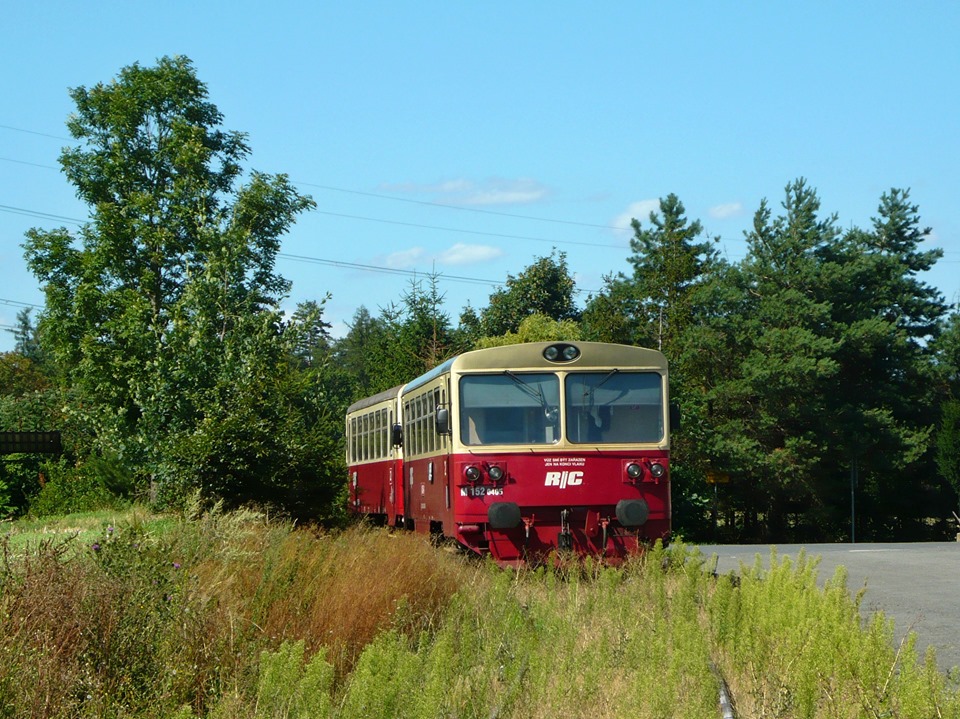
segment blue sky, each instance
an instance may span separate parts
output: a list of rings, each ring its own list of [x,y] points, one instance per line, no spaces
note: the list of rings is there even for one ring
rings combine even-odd
[[[630,216],[645,219],[659,197],[674,192],[733,262],[746,254],[743,233],[763,197],[779,210],[785,185],[801,176],[820,192],[824,214],[837,213],[841,227],[869,225],[884,191],[908,187],[931,234],[926,247],[942,247],[946,256],[924,279],[956,302],[960,290],[960,3],[696,2],[329,2],[22,2],[7,3],[0,33],[3,85],[0,107],[0,326],[11,326],[23,304],[42,305],[43,294],[23,263],[21,243],[28,228],[76,227],[88,214],[58,169],[59,150],[71,142],[64,123],[72,108],[67,88],[107,82],[129,63],[152,65],[161,55],[187,55],[224,116],[224,128],[249,133],[249,169],[285,173],[319,204],[286,235],[278,270],[294,283],[287,307],[331,293],[325,316],[340,334],[362,304],[372,312],[400,300],[412,279],[438,271],[446,309],[455,322],[463,306],[484,307],[495,284],[555,249],[565,252],[583,297],[601,287],[603,275],[628,270]],[[12,349],[13,336],[0,331],[0,351]]]

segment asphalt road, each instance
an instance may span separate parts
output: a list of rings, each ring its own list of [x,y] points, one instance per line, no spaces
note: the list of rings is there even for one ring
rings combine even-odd
[[[909,630],[917,633],[917,650],[921,660],[928,646],[935,647],[938,666],[944,671],[960,665],[960,542],[934,543],[776,545],[777,556],[795,558],[802,548],[809,558],[819,557],[818,578],[821,584],[832,577],[837,566],[847,567],[847,587],[852,596],[865,586],[866,590],[861,606],[862,614],[867,618],[879,610],[894,623],[895,638],[898,642]],[[707,558],[717,555],[717,573],[737,572],[742,565],[752,566],[758,554],[768,566],[772,548],[767,545],[701,545],[700,549]]]

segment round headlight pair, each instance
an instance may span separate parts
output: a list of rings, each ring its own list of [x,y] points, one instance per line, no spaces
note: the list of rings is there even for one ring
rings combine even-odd
[[[580,351],[578,347],[568,344],[555,344],[547,347],[543,353],[544,358],[552,362],[569,362],[577,359],[580,355]]]
[[[634,462],[627,465],[626,472],[629,478],[634,480],[639,479],[643,476],[643,467],[639,464]],[[658,479],[664,476],[666,470],[664,466],[657,462],[649,464],[648,467],[650,474],[654,479]]]
[[[464,471],[465,476],[468,481],[476,483],[482,479],[483,473],[479,467],[472,465],[467,467]],[[503,468],[497,465],[489,466],[487,473],[491,481],[498,482],[503,479],[505,473]]]

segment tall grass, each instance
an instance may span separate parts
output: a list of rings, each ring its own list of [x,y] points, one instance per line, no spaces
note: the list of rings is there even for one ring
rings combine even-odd
[[[921,660],[915,651],[915,635],[910,634],[899,644],[894,643],[893,623],[877,612],[864,624],[860,617],[860,594],[852,598],[846,588],[846,570],[841,566],[821,590],[816,583],[816,561],[801,553],[795,561],[772,554],[767,571],[758,559],[754,566],[745,570],[736,587],[730,577],[722,578],[711,598],[708,625],[718,660],[743,716],[830,717],[960,717],[960,700],[954,684],[938,671],[932,650]]]
[[[381,631],[391,627],[415,634],[431,626],[461,583],[462,566],[413,536],[391,536],[359,528],[331,537],[272,523],[252,513],[214,514],[166,523],[155,533],[139,521],[106,525],[94,536],[44,539],[33,545],[12,547],[9,538],[4,538],[4,562],[0,572],[0,717],[148,717],[229,715],[240,716],[257,704],[261,668],[291,663],[290,646],[299,643],[302,661],[331,656],[330,672],[348,673],[362,650]],[[287,653],[283,661],[273,658],[273,652]]]
[[[273,718],[431,717],[524,718],[619,716],[623,717],[717,717],[720,675],[730,686],[740,717],[960,717],[957,687],[915,655],[911,641],[894,647],[891,625],[879,615],[865,626],[840,572],[819,590],[814,560],[772,560],[770,569],[747,568],[739,582],[707,572],[704,557],[681,546],[655,549],[615,570],[589,562],[512,572],[437,549],[420,536],[359,527],[331,535],[268,521],[257,514],[212,512],[157,521],[134,514],[121,523],[112,518],[74,540],[44,531],[35,542],[5,542],[0,578],[0,717]]]

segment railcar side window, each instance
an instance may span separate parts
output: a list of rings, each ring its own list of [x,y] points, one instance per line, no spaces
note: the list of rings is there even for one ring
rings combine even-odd
[[[578,443],[648,443],[661,441],[664,437],[662,376],[652,372],[630,372],[613,370],[601,372],[581,372],[568,374],[565,381],[566,405],[566,429],[568,441]]]
[[[460,378],[460,427],[461,441],[468,445],[503,444],[551,444],[559,441],[559,379],[553,373],[516,373],[508,371],[499,374],[467,375]]]
[[[350,421],[350,433],[351,455],[351,461],[354,462],[358,461],[358,439],[357,418],[353,417]]]

